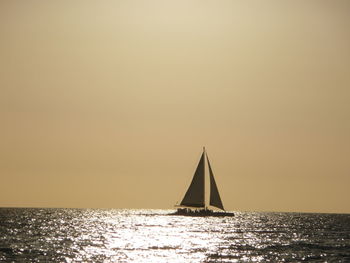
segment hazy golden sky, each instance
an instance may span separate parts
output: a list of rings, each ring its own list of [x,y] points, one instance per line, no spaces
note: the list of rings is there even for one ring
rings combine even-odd
[[[170,208],[182,198],[189,184],[204,144],[207,148],[225,208],[231,210],[350,212],[350,1],[232,1],[203,0],[97,1],[27,1],[1,0],[0,8],[0,206],[152,208]]]

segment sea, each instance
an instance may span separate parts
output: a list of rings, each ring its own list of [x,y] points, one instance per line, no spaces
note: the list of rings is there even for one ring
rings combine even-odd
[[[192,263],[197,262],[350,262],[350,214],[281,213],[257,212],[235,212],[235,217],[193,217],[168,215],[174,211],[168,210],[68,209],[45,208],[0,208],[0,262],[153,262],[157,263],[166,262]]]

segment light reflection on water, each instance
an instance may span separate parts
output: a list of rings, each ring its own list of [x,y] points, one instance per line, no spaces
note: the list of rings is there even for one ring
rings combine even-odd
[[[236,213],[235,217],[194,217],[172,216],[166,215],[172,211],[160,210],[111,210],[89,209],[9,209],[1,208],[0,213],[0,261],[24,261],[41,262],[45,261],[64,262],[196,262],[255,262],[317,260],[322,261],[333,260],[340,261],[350,259],[350,215],[305,214],[279,213]]]

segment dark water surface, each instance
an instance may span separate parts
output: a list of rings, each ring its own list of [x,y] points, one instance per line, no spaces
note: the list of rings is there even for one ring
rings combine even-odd
[[[222,218],[218,217],[194,217],[166,216],[171,211],[161,210],[63,209],[16,208],[0,208],[0,262],[169,262],[298,262],[302,261],[319,262],[350,262],[350,214],[317,214],[295,213],[236,213],[235,217]]]

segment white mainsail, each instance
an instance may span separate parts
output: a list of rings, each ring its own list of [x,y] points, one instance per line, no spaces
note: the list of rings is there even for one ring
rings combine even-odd
[[[205,189],[204,179],[205,171],[205,157],[204,152],[203,152],[199,162],[191,183],[180,205],[184,206],[195,207],[205,207],[205,193],[204,195]]]
[[[202,154],[196,170],[190,185],[183,199],[180,204],[180,206],[202,208],[206,208],[205,197],[205,158],[207,161],[209,169],[210,187],[209,186],[210,192],[209,205],[220,209],[225,210],[224,209],[219,193],[214,177],[207,153],[204,148]]]

